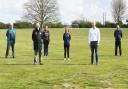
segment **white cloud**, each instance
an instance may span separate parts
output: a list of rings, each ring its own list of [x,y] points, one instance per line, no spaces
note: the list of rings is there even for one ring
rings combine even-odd
[[[111,10],[111,1],[113,0],[58,0],[58,2],[60,14],[61,21],[65,23],[69,23],[74,20],[77,19],[84,17],[85,18],[88,20],[93,20],[102,21],[103,16],[103,12],[106,12],[107,16],[107,20],[112,21]],[[23,4],[27,1],[29,0],[0,0],[0,21],[4,22],[8,22],[13,19],[13,21],[18,20],[23,16]],[[127,2],[128,4],[128,0],[126,0]]]
[[[0,2],[0,13],[1,11],[0,16],[0,21],[4,22],[8,22],[13,21],[20,19],[23,15],[23,4],[28,0],[0,0],[1,4]]]
[[[82,4],[82,0],[58,0],[60,10],[59,8],[60,12],[60,15],[62,16],[60,16],[63,22],[66,23],[70,23],[71,21],[76,19],[80,17],[79,16],[83,13],[83,7],[81,6]]]

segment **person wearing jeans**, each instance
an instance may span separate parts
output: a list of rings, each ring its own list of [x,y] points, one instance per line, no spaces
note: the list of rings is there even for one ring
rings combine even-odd
[[[42,30],[40,28],[40,24],[38,23],[36,23],[36,26],[34,30],[33,29],[32,37],[34,49],[34,64],[37,64],[37,56],[39,52],[39,61],[40,65],[44,64],[42,62],[42,38],[43,40],[42,35]]]
[[[45,28],[43,32],[43,38],[44,50],[44,56],[48,56],[48,51],[50,39],[50,33],[48,29],[48,26],[45,26]]]
[[[66,60],[69,59],[67,60],[71,60],[70,59],[69,53],[70,45],[71,36],[68,29],[66,27],[65,29],[65,33],[63,34],[64,46],[64,60]],[[67,57],[68,58],[66,59],[66,55]]]
[[[94,64],[94,54],[95,52],[96,60],[96,64],[98,64],[98,48],[100,41],[100,30],[96,27],[96,23],[94,21],[92,24],[92,27],[89,31],[89,38],[88,36],[89,45],[91,49],[91,64]]]

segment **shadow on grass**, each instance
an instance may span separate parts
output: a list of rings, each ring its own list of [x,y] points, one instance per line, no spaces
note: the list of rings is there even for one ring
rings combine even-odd
[[[64,64],[60,63],[62,64],[53,64],[56,65],[62,65],[73,66],[81,65],[81,66],[85,65],[83,66],[88,65],[92,65],[90,64],[70,64],[62,63]]]
[[[115,57],[115,55],[99,55],[99,57]]]
[[[33,64],[0,64],[3,65],[35,65]]]

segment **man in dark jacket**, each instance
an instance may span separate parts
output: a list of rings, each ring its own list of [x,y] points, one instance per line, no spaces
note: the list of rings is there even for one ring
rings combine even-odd
[[[37,64],[37,55],[39,52],[39,62],[41,66],[42,64],[42,32],[40,28],[40,24],[38,23],[36,23],[36,26],[34,30],[33,29],[32,37],[34,49],[34,55],[35,53],[34,60],[34,64]]]
[[[16,39],[16,31],[13,27],[13,23],[10,23],[10,26],[6,33],[7,41],[7,46],[5,58],[7,58],[9,54],[10,45],[12,49],[12,55],[14,59],[15,57],[15,52],[14,54],[15,49],[14,51]]]
[[[122,32],[119,25],[117,25],[117,27],[114,33],[115,41],[115,56],[117,56],[117,50],[119,46],[120,57],[122,54],[121,43],[122,35],[123,37]]]
[[[48,56],[48,51],[50,39],[50,33],[48,29],[48,26],[45,26],[45,28],[43,32],[43,38],[44,50],[44,56]]]
[[[70,60],[69,52],[70,46],[71,35],[70,34],[68,28],[65,28],[65,33],[63,35],[64,47],[64,60],[65,60],[69,59],[67,60]],[[67,55],[67,59],[66,58],[66,53]]]

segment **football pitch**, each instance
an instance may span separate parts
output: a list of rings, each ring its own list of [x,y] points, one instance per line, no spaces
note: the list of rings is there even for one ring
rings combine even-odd
[[[33,58],[34,54],[33,49],[33,44],[31,34],[32,36],[32,29],[17,29],[17,35],[15,49],[16,58],[12,60],[11,53],[11,48],[10,51],[10,55],[8,59],[5,59],[6,43],[6,30],[1,30],[0,35],[0,89],[128,89],[128,29],[123,29],[122,49],[123,53],[121,57],[119,56],[114,56],[115,43],[114,38],[114,29],[110,28],[102,28],[100,29],[101,33],[101,42],[99,48],[99,65],[91,65],[90,62],[91,62],[90,57],[90,49],[88,43],[88,30],[87,28],[83,29],[71,29],[70,32],[72,37],[71,39],[70,56],[71,60],[69,61],[63,61],[64,57],[63,38],[64,29],[60,29],[58,28],[56,29],[50,29],[50,36],[51,34],[50,40],[49,51],[49,55],[50,56],[46,57],[43,56],[43,64],[45,65],[33,65]]]

